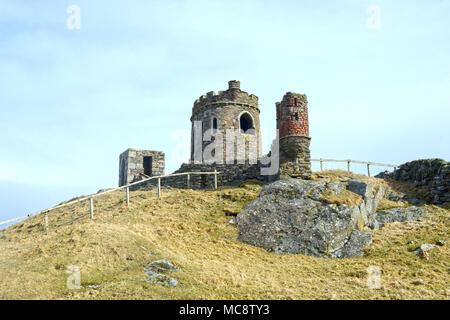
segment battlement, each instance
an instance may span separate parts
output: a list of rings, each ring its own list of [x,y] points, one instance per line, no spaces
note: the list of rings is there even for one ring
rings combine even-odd
[[[288,106],[295,106],[298,102],[306,104],[308,103],[306,94],[302,94],[290,92],[287,92],[283,97],[282,101],[281,102],[277,102],[276,104],[277,108],[279,105]]]
[[[219,91],[217,94],[213,91],[208,92],[206,95],[203,95],[196,100],[193,105],[193,113],[196,113],[197,110],[201,110],[208,106],[217,105],[225,105],[229,104],[238,105],[243,105],[258,108],[258,97],[253,94],[248,94],[248,92],[242,91],[240,88],[240,82],[236,80],[232,80],[228,82],[229,88],[225,91]]]
[[[240,91],[240,81],[235,80],[231,80],[227,83],[229,84],[229,89],[239,89]]]

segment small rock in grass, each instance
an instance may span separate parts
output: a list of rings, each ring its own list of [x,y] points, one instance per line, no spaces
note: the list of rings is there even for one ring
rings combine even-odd
[[[97,289],[101,287],[103,285],[101,284],[97,285],[89,285],[85,286],[85,288],[90,289]]]
[[[174,287],[178,284],[178,280],[174,278],[172,278],[166,275],[149,271],[146,272],[147,277],[146,280],[151,284],[166,285],[164,286]]]
[[[152,255],[157,255],[157,253],[152,251],[148,249],[143,246],[140,247],[143,249],[148,253]]]
[[[174,266],[172,262],[166,259],[162,259],[160,260],[154,261],[145,267],[146,271],[159,272],[163,272],[167,271],[169,272],[176,271],[180,271],[180,269]]]
[[[423,258],[428,261],[429,259],[429,255],[427,251],[428,251],[435,247],[435,245],[426,243],[422,245],[414,251],[414,255],[415,254]]]
[[[161,273],[161,272],[165,272],[180,271],[182,270],[174,266],[172,262],[166,259],[161,259],[151,263],[145,267],[147,277],[146,279],[150,284],[154,284],[163,285],[171,287],[175,287],[178,283],[177,279],[168,276]]]

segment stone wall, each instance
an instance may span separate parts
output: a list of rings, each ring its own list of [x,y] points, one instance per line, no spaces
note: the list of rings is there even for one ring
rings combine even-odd
[[[246,180],[255,179],[262,181],[271,181],[277,178],[279,175],[269,176],[261,176],[261,169],[262,165],[259,161],[257,164],[234,164],[230,165],[224,164],[205,164],[185,163],[177,170],[173,173],[194,172],[214,172],[216,169],[218,173],[217,178],[218,186],[235,186]],[[187,175],[168,177],[161,178],[161,187],[200,189],[214,189],[214,175],[200,175],[192,174],[189,179],[189,188]],[[157,185],[157,180],[154,179],[132,187],[129,189],[134,190],[149,190],[154,189]]]
[[[280,138],[279,143],[280,170],[280,174],[296,178],[307,179],[311,179],[311,160],[309,147],[311,138],[304,136],[289,136]]]
[[[148,176],[153,176],[164,175],[165,161],[165,157],[164,153],[160,151],[146,150],[141,150],[133,149],[129,148],[123,152],[120,156],[119,163],[119,186],[121,186],[141,179],[146,176],[144,176],[144,161],[145,157],[151,157],[151,172]]]
[[[423,159],[409,162],[403,164],[393,172],[383,172],[376,176],[380,178],[389,179],[413,183],[416,186],[429,186],[431,198],[433,203],[438,204],[446,202],[450,202],[450,163],[442,159]]]
[[[195,159],[200,160],[204,163],[204,159],[198,159],[195,155],[194,143],[196,138],[195,134],[199,132],[197,139],[201,139],[202,153],[214,141],[218,142],[217,155],[220,159],[214,158],[216,163],[218,159],[223,161],[230,160],[229,164],[238,161],[252,159],[257,160],[260,156],[262,151],[260,133],[260,124],[258,102],[258,97],[241,90],[239,81],[229,81],[229,89],[225,91],[221,91],[217,94],[213,92],[209,92],[195,101],[193,106],[191,120],[192,124],[191,139],[191,162]],[[238,131],[241,129],[240,122],[241,117],[246,117],[251,123],[249,130],[242,132]],[[226,150],[226,136],[232,131],[237,134],[232,139],[232,150]],[[203,136],[208,129],[214,134],[209,141],[203,141]],[[196,132],[195,121],[201,122],[201,128]],[[218,135],[222,135],[222,141],[220,141]]]

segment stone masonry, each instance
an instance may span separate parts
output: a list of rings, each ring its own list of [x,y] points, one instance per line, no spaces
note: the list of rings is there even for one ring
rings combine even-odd
[[[416,186],[427,186],[430,190],[430,198],[424,200],[437,204],[448,202],[450,202],[450,163],[442,159],[422,159],[420,160],[410,161],[402,165],[393,172],[386,171],[377,175],[378,178],[390,179],[412,183]]]
[[[253,179],[264,181],[272,181],[278,178],[280,174],[303,179],[311,178],[309,145],[310,143],[306,95],[289,92],[285,94],[282,101],[276,104],[277,124],[279,131],[279,139],[273,146],[275,150],[279,149],[279,160],[273,161],[273,166],[265,160],[273,160],[271,151],[268,155],[262,156],[258,97],[241,90],[239,81],[230,80],[227,91],[209,92],[198,99],[193,104],[191,120],[192,124],[190,162],[184,164],[174,173],[191,172],[212,172],[217,169],[218,173],[218,185],[236,185],[244,180]],[[164,153],[157,151],[149,151],[129,149],[120,155],[120,167],[119,186],[147,177],[164,174]],[[161,179],[161,186],[167,187],[201,189],[214,187],[214,175],[194,175],[186,176],[165,177]],[[157,179],[133,186],[133,190],[139,189],[144,190],[153,189],[157,184]],[[268,170],[270,175],[261,175],[261,169],[269,166],[275,170]],[[151,169],[145,167],[145,157],[151,157]],[[229,135],[230,130],[233,134]]]
[[[129,149],[120,154],[119,167],[119,186],[125,185],[148,176],[156,176],[164,174],[165,162],[165,157],[163,152],[160,151]]]
[[[223,155],[216,163],[225,162],[229,164],[249,162],[249,159],[258,159],[261,155],[260,119],[259,118],[258,97],[241,90],[239,81],[234,80],[230,81],[228,90],[216,93],[211,91],[201,97],[194,102],[191,119],[192,124],[191,145],[191,161],[200,160],[195,162],[206,162],[202,156],[206,147],[216,140],[215,134],[221,133],[222,137],[222,141],[217,140],[218,146],[217,150]],[[195,124],[196,120],[200,122],[201,127],[198,132],[205,134],[208,130],[211,134],[210,140],[201,142],[201,150],[195,150],[195,139],[202,139],[202,135],[195,135]],[[227,150],[226,148],[226,137],[232,140],[233,150]],[[228,135],[231,131],[237,133],[234,137]],[[216,157],[216,155],[212,153],[212,156]]]
[[[281,102],[276,103],[277,127],[279,131],[279,145],[280,167],[280,174],[283,175],[298,178],[307,179],[311,179],[310,150],[310,144],[308,114],[308,104],[306,95],[289,92],[284,95]]]
[[[220,172],[217,176],[219,186],[236,186],[241,182],[247,180],[255,179],[266,182],[271,180],[273,176],[261,176],[260,171],[263,166],[259,161],[257,164],[236,164],[232,165],[222,164],[205,164],[185,163],[177,170],[173,173],[194,172],[214,172],[214,170]],[[168,177],[161,178],[161,186],[182,189],[214,189],[214,175],[209,175],[191,174],[188,181],[187,175]],[[150,190],[156,188],[157,184],[157,179],[153,179],[132,187],[131,190]]]

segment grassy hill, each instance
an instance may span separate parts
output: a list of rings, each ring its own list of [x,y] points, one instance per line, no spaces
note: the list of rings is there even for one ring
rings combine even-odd
[[[0,299],[448,299],[449,244],[432,249],[428,262],[411,253],[422,243],[433,243],[441,239],[448,239],[450,210],[442,206],[425,206],[432,214],[416,222],[392,223],[374,233],[373,242],[364,256],[350,259],[323,259],[300,255],[279,255],[236,241],[237,230],[229,222],[230,218],[226,213],[239,212],[244,203],[256,197],[262,188],[259,184],[251,181],[234,188],[220,188],[216,191],[200,190],[163,189],[162,197],[158,199],[154,191],[131,191],[131,205],[125,206],[125,192],[115,192],[95,199],[95,220],[89,219],[89,202],[72,205],[49,213],[50,232],[46,236],[43,216],[37,216],[0,231]],[[169,259],[183,271],[169,274],[179,280],[178,286],[172,288],[150,284],[145,281],[144,266],[157,259]],[[81,286],[102,284],[100,288],[72,290],[66,287],[67,271],[69,264],[81,267]],[[378,290],[366,288],[366,270],[372,264],[382,269],[382,288]],[[369,179],[341,171],[325,171],[314,175],[315,179],[341,179],[347,176]],[[398,206],[407,204],[385,202],[384,206]],[[404,184],[392,187],[414,190]],[[158,254],[151,256],[142,246]]]

